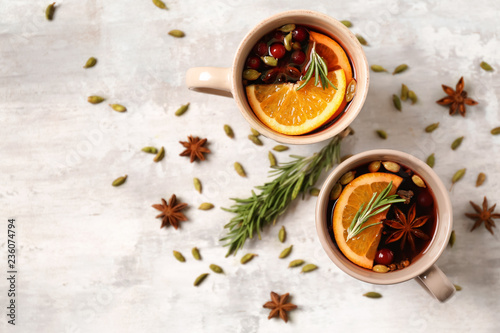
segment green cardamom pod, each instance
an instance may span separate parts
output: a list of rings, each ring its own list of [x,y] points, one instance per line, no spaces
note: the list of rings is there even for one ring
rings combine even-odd
[[[332,189],[331,193],[330,194],[330,198],[331,200],[335,200],[338,199],[342,191],[342,185],[340,183],[336,183]]]
[[[182,115],[188,110],[190,103],[188,103],[186,104],[181,106],[175,113],[176,116],[180,116]]]
[[[294,186],[292,193],[291,199],[294,200],[295,200],[299,193],[302,187],[303,182],[305,177],[305,174],[302,174],[299,178]]]
[[[317,269],[318,267],[314,264],[308,264],[304,266],[303,267],[301,271],[303,273],[305,273],[313,271]]]
[[[346,185],[350,183],[354,178],[356,173],[356,171],[350,171],[346,173],[340,178],[340,179],[339,183],[342,185]]]
[[[347,154],[349,155],[345,155],[341,157],[340,162],[343,162],[349,158],[355,155],[351,154]]]
[[[250,139],[255,145],[262,146],[263,144],[261,140],[256,136],[252,134],[250,134],[249,136],[248,134],[248,139]]]
[[[126,175],[121,177],[120,177],[116,179],[112,182],[112,186],[117,187],[125,183],[126,180],[128,176]]]
[[[243,71],[243,79],[251,81],[257,80],[260,77],[261,73],[254,69],[247,69]]]
[[[317,188],[311,188],[309,192],[310,195],[313,196],[318,196],[320,192],[321,191]]]
[[[466,172],[466,168],[464,168],[457,171],[456,172],[453,176],[452,179],[452,185],[461,179],[462,179]]]
[[[412,105],[415,104],[418,100],[418,98],[415,92],[411,90],[409,91],[408,92],[408,98],[413,102],[411,103]]]
[[[456,150],[461,144],[464,138],[464,136],[460,137],[456,139],[452,142],[451,147],[452,150]]]
[[[402,107],[400,98],[395,94],[393,94],[392,97],[393,103],[395,107],[398,111],[402,111]]]
[[[180,262],[184,262],[186,261],[184,256],[179,252],[174,250],[173,253],[174,257]]]
[[[483,61],[480,64],[480,66],[483,70],[488,71],[493,71],[493,67],[487,63]]]
[[[425,132],[430,133],[437,129],[439,126],[439,122],[435,123],[429,125],[425,128]]]
[[[93,57],[90,57],[87,61],[85,65],[84,64],[83,68],[90,68],[95,66],[97,62],[97,59]]]
[[[118,104],[109,104],[110,107],[115,111],[119,112],[123,112],[127,111],[126,107],[122,105]]]
[[[144,152],[152,154],[157,154],[158,150],[154,147],[150,146],[148,146],[141,149]]]
[[[340,21],[343,25],[349,28],[353,26],[352,25],[351,21],[347,20],[344,20]]]
[[[493,135],[499,135],[500,133],[500,127],[495,127],[497,128],[492,129],[490,133]]]
[[[408,65],[406,64],[402,64],[398,66],[394,69],[393,75],[396,74],[406,71],[408,69]]]
[[[46,8],[45,15],[47,20],[52,21],[55,11],[55,2],[51,4]]]
[[[277,165],[276,159],[274,155],[273,155],[271,151],[268,152],[268,156],[270,163],[270,167],[273,167]]]
[[[249,253],[245,254],[240,260],[241,264],[245,264],[250,261],[256,256],[258,256],[256,255],[258,254]]]
[[[476,182],[476,187],[478,187],[482,185],[486,179],[486,173],[485,175],[482,171],[480,174],[479,172]]]
[[[384,140],[388,138],[386,137],[388,137],[386,132],[383,130],[376,130],[377,135],[382,139],[384,139]]]
[[[286,33],[287,32],[292,32],[296,28],[295,24],[287,24],[278,29],[279,30]]]
[[[362,35],[356,34],[356,38],[357,38],[361,45],[367,46],[368,44],[364,37],[360,36]]]
[[[201,181],[197,178],[193,178],[193,183],[196,190],[197,191],[201,194],[202,192],[202,186]]]
[[[271,56],[265,56],[261,57],[262,60],[266,65],[274,67],[277,66],[277,62],[278,63],[277,59]]]
[[[456,235],[454,230],[453,229],[450,236],[449,243],[450,247],[454,247],[453,246],[455,243],[456,239]]]
[[[196,247],[195,246],[192,250],[192,256],[197,260],[201,260],[201,255],[198,248]]]
[[[220,274],[224,273],[223,269],[219,266],[214,264],[212,264],[209,266],[212,271],[218,274]]]
[[[383,296],[380,293],[376,292],[368,292],[362,295],[369,298],[380,298]]]
[[[165,150],[163,146],[162,146],[155,157],[154,157],[153,161],[156,163],[160,162],[164,158],[165,154]]]
[[[290,262],[288,267],[290,268],[294,267],[298,267],[304,264],[305,262],[305,261],[301,259],[297,259],[295,260],[294,260]]]
[[[284,226],[283,225],[279,231],[278,236],[278,237],[281,243],[284,243],[286,239],[286,231]]]
[[[377,72],[387,72],[387,70],[383,67],[379,65],[372,65],[371,67],[372,71]]]
[[[292,49],[292,32],[290,32],[284,39],[284,44],[286,51],[291,51]]]
[[[417,175],[413,175],[412,178],[412,182],[413,180],[414,184],[421,188],[426,188],[425,182],[424,182],[422,178]]]
[[[234,138],[234,133],[232,129],[229,125],[225,124],[224,126],[224,130],[227,136],[231,138]]]
[[[237,173],[242,177],[246,177],[246,175],[245,171],[240,163],[236,162],[234,164],[234,168]]]
[[[210,203],[206,202],[205,202],[201,204],[200,205],[198,209],[203,210],[209,210],[215,207],[214,206],[214,205]]]
[[[292,244],[290,247],[286,248],[280,253],[279,258],[282,259],[288,257],[292,250],[293,246]]]
[[[177,38],[181,38],[185,37],[185,33],[183,31],[176,29],[172,30],[168,32],[169,35],[174,37]]]
[[[408,87],[404,84],[402,84],[401,91],[401,92],[400,96],[402,101],[406,101],[408,97],[408,93],[409,91]]]
[[[164,2],[160,0],[152,0],[152,1],[158,8],[163,9],[168,9]]]
[[[457,291],[461,291],[462,289],[462,287],[456,284],[454,284],[454,286],[456,290]]]
[[[88,98],[88,102],[92,104],[98,104],[104,101],[105,99],[103,97],[97,96],[89,96]]]
[[[256,130],[253,128],[249,128],[251,129],[251,133],[255,136],[257,137],[260,136],[260,133]]]
[[[435,157],[433,152],[431,155],[429,155],[426,161],[427,164],[432,168],[434,167],[435,163]]]
[[[387,161],[382,162],[382,163],[385,169],[389,171],[394,173],[398,173],[399,172],[401,167],[400,166],[399,164],[394,162],[388,161]]]
[[[378,172],[381,166],[381,161],[373,161],[369,164],[368,168],[369,172],[374,173],[374,172]]]
[[[346,102],[350,102],[354,97],[356,93],[357,85],[356,80],[354,79],[352,79],[349,83],[346,90],[345,98]],[[352,135],[351,132],[348,134]]]
[[[277,145],[272,149],[278,152],[282,152],[287,150],[290,148],[287,146],[281,145]]]
[[[375,272],[382,273],[386,273],[390,270],[389,267],[388,267],[384,265],[379,264],[374,266],[373,266],[372,270]]]
[[[201,284],[209,274],[210,273],[205,273],[203,274],[202,274],[196,278],[194,282],[194,286],[197,286]]]

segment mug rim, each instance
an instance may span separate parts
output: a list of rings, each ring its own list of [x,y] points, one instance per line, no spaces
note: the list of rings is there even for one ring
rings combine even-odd
[[[288,144],[309,144],[321,142],[332,138],[341,132],[351,124],[358,115],[364,104],[368,93],[369,85],[369,71],[367,58],[361,45],[353,33],[338,20],[328,15],[312,10],[290,10],[275,14],[261,21],[257,24],[247,33],[238,46],[231,68],[231,91],[241,113],[247,122],[265,136],[278,142]],[[337,37],[352,41],[352,46],[348,50],[353,54],[357,54],[360,59],[356,64],[356,71],[364,74],[363,81],[356,77],[357,88],[357,92],[346,113],[327,128],[317,133],[298,135],[290,135],[279,133],[271,129],[262,123],[253,112],[248,104],[245,93],[239,93],[242,86],[242,74],[240,68],[248,54],[242,54],[244,49],[252,38],[271,23],[289,17],[296,17],[301,16],[305,18],[314,18],[318,19],[318,27],[328,31],[332,30],[325,28],[325,21],[337,28],[342,34],[336,34]],[[350,56],[350,61],[353,62],[353,56]],[[363,93],[358,94],[359,90]]]
[[[338,165],[329,175],[325,181],[318,196],[315,212],[316,229],[321,245],[332,262],[343,271],[349,275],[359,280],[370,283],[383,285],[400,283],[415,278],[429,269],[440,257],[447,245],[453,226],[453,218],[451,202],[448,193],[441,180],[433,170],[425,163],[414,156],[404,152],[388,149],[375,149],[356,154]],[[435,233],[431,242],[417,260],[406,268],[385,274],[373,272],[359,266],[349,261],[335,245],[331,239],[328,229],[328,224],[326,211],[331,190],[340,177],[348,170],[372,160],[392,159],[402,160],[404,165],[414,169],[419,169],[419,173],[433,192],[436,202],[438,219]],[[426,173],[425,177],[422,173]]]

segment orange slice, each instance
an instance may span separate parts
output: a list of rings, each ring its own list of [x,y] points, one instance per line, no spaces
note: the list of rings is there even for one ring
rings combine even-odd
[[[329,87],[324,90],[319,80],[317,87],[314,84],[314,78],[309,81],[301,90],[295,90],[304,82],[272,84],[250,85],[246,87],[247,98],[252,109],[259,119],[267,126],[280,133],[292,135],[298,135],[307,133],[317,128],[327,121],[338,109],[344,98],[346,87],[346,82],[344,72],[341,68],[328,73],[328,78],[337,88]]]
[[[347,234],[347,230],[351,223],[359,208],[362,204],[367,205],[374,193],[380,194],[392,180],[393,184],[390,195],[395,194],[402,180],[399,176],[387,173],[368,173],[354,179],[345,187],[336,204],[333,217],[333,227],[335,238],[340,250],[349,260],[358,265],[365,268],[372,269],[376,252],[380,241],[381,235],[382,224],[370,227],[364,230],[346,242]],[[386,218],[387,210],[368,219],[364,225],[368,225],[379,222]]]

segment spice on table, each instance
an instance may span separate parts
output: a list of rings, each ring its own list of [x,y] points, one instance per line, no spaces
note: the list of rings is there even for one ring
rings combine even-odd
[[[304,266],[303,265],[301,272],[302,273],[307,273],[315,270],[319,267],[314,264],[308,264]]]
[[[224,126],[224,130],[227,136],[231,138],[234,138],[234,133],[232,129],[229,125],[225,124]]]
[[[239,162],[235,162],[234,164],[234,168],[237,173],[242,177],[246,177],[246,173],[243,167]]]
[[[252,134],[250,134],[249,136],[248,134],[248,139],[254,143],[255,145],[262,146],[263,144],[261,140],[256,136]]]
[[[201,210],[209,210],[215,207],[214,206],[212,203],[204,202],[205,203],[201,203],[198,209]]]
[[[429,125],[425,128],[425,132],[430,133],[437,129],[438,128],[440,123],[438,122],[436,123],[434,123]]]
[[[482,61],[480,64],[480,66],[483,70],[488,71],[493,71],[493,67],[486,62]]]
[[[289,148],[288,146],[280,145],[275,145],[277,146],[273,147],[273,151],[274,150],[278,152],[282,152],[288,150]]]
[[[184,256],[178,251],[173,250],[173,254],[176,259],[181,262],[185,262],[186,261]]]
[[[211,264],[209,267],[212,271],[218,274],[222,274],[224,273],[223,269],[219,266],[214,264]]]
[[[411,103],[412,105],[415,104],[418,100],[418,98],[415,92],[411,90],[409,91],[408,92],[408,98],[413,102]]]
[[[408,69],[408,65],[406,64],[402,64],[398,66],[397,66],[392,74],[394,75],[400,73],[401,73],[407,70]]]
[[[380,293],[376,292],[368,292],[362,295],[369,298],[380,298],[383,296]]]
[[[175,114],[176,116],[180,116],[182,115],[188,110],[190,103],[186,103],[188,104],[181,105],[178,110],[176,110]]]
[[[181,38],[185,37],[185,33],[183,31],[176,29],[169,31],[169,33],[168,34],[173,37],[177,38]]]
[[[157,163],[164,159],[165,154],[165,150],[163,146],[162,146],[154,158],[153,160],[156,164]]]
[[[377,135],[382,139],[385,139],[383,140],[387,139],[387,133],[383,130],[376,130]]]
[[[186,148],[179,156],[190,156],[190,161],[191,163],[198,159],[202,161],[206,160],[204,154],[212,153],[209,149],[203,146],[207,143],[207,138],[201,139],[198,137],[194,137],[190,135],[187,142],[183,141],[178,141]]]
[[[349,28],[353,26],[352,25],[351,21],[347,20],[341,20],[340,22],[345,26]]]
[[[461,144],[464,138],[464,136],[460,137],[456,139],[452,142],[451,147],[452,150],[456,150]]]
[[[192,254],[193,258],[197,260],[201,260],[201,255],[199,249],[196,247],[195,246],[192,250]]]
[[[408,93],[409,91],[408,87],[404,84],[402,84],[401,89],[401,91],[400,96],[402,101],[406,101],[408,97]]]
[[[162,218],[161,228],[171,225],[178,230],[179,222],[183,221],[187,221],[186,216],[181,212],[189,205],[185,203],[177,203],[177,199],[174,193],[169,200],[168,205],[166,200],[162,198],[162,204],[155,204],[151,206],[161,212],[156,218]]]
[[[268,319],[279,316],[286,324],[288,319],[287,311],[295,310],[297,306],[293,304],[288,302],[289,293],[283,294],[281,296],[274,292],[271,292],[271,301],[266,302],[263,306],[264,308],[271,309]]]
[[[193,178],[193,183],[194,187],[196,190],[197,191],[201,194],[202,192],[202,186],[201,181],[197,178]]]
[[[256,137],[260,136],[260,133],[256,130],[253,128],[251,128],[251,131],[252,135],[256,136]]]
[[[480,174],[479,172],[476,182],[476,187],[478,187],[482,185],[486,179],[486,174],[482,172]]]
[[[485,195],[483,202],[482,208],[476,204],[470,201],[471,206],[473,207],[476,212],[475,214],[465,213],[466,216],[474,220],[475,223],[470,231],[472,231],[478,227],[484,222],[485,227],[492,235],[494,234],[493,227],[497,227],[493,219],[497,219],[500,218],[500,214],[494,213],[495,207],[496,209],[496,204],[488,208],[488,201]]]
[[[193,284],[195,285],[193,286],[199,286],[206,278],[209,274],[210,273],[204,273],[202,274],[196,278]]]
[[[466,172],[466,168],[464,168],[457,171],[456,172],[453,176],[452,179],[452,184],[454,184],[461,179],[462,179]]]
[[[123,112],[127,111],[127,108],[124,106],[120,104],[109,104],[110,107],[115,111],[119,112]]]
[[[492,129],[490,133],[493,135],[499,135],[500,133],[500,127],[495,127],[497,128]]]
[[[125,183],[126,180],[128,176],[126,174],[125,176],[119,177],[112,182],[112,186],[117,187]]]
[[[293,246],[292,244],[290,247],[286,248],[280,253],[279,258],[281,259],[285,258],[289,256],[292,250]]]
[[[434,167],[435,163],[435,157],[433,152],[431,155],[429,155],[426,161],[427,164],[432,168]]]
[[[454,286],[456,290],[457,291],[461,291],[462,289],[462,287],[456,284],[454,284]]]
[[[245,254],[240,260],[240,263],[243,264],[245,264],[252,260],[255,256],[259,256],[257,254],[249,253]]]
[[[90,57],[87,61],[83,67],[84,68],[90,68],[95,66],[97,62],[97,59],[94,57]]]
[[[305,262],[305,261],[301,259],[297,259],[295,260],[294,260],[290,262],[288,267],[290,268],[297,267],[298,267],[304,264]]]
[[[398,95],[394,94],[392,96],[393,103],[395,107],[398,111],[402,111],[401,101]]]
[[[449,243],[450,247],[453,247],[455,243],[456,239],[456,235],[454,230],[453,229],[450,235]]]
[[[387,72],[387,70],[383,67],[379,65],[372,65],[370,68],[373,70],[371,71],[378,72]]]
[[[270,162],[270,167],[273,167],[277,165],[276,159],[274,155],[273,155],[271,151],[269,151],[268,154],[268,158]]]
[[[321,191],[317,188],[311,188],[309,192],[310,195],[313,196],[318,196],[320,192]]]
[[[163,9],[168,9],[164,2],[160,0],[152,0],[152,1],[158,8]]]
[[[45,13],[46,19],[52,22],[56,7],[55,6],[56,3],[55,2],[47,6]]]
[[[284,243],[286,239],[286,230],[284,226],[283,225],[279,231],[278,236],[278,237],[281,243]]]
[[[454,91],[450,86],[442,85],[443,90],[448,96],[444,97],[435,103],[445,106],[449,105],[449,114],[453,115],[457,112],[465,118],[466,112],[466,105],[470,105],[470,106],[479,104],[474,100],[467,97],[467,92],[463,90],[464,88],[464,80],[462,76],[456,85],[456,89]]]
[[[105,99],[103,97],[97,96],[93,95],[95,96],[89,96],[88,98],[88,102],[92,104],[98,104],[104,101]]]
[[[356,38],[357,38],[361,45],[368,46],[368,44],[364,37],[358,34],[356,34]]]
[[[152,154],[157,154],[158,152],[157,148],[150,146],[148,146],[141,149],[144,152]]]

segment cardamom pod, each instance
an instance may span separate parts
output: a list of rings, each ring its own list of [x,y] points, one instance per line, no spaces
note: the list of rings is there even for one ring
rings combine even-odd
[[[287,32],[293,32],[291,31],[295,30],[296,26],[295,24],[287,24],[278,29],[279,30],[286,33]]]
[[[249,80],[251,81],[256,80],[260,77],[261,73],[254,69],[248,69],[244,70],[242,75],[244,80]]]
[[[245,264],[250,261],[256,256],[259,256],[257,255],[258,254],[249,253],[245,254],[240,260],[241,264]]]
[[[379,264],[374,266],[373,266],[372,270],[375,272],[382,273],[386,273],[390,270],[389,267],[388,267],[384,265]]]
[[[125,183],[126,180],[128,176],[126,174],[125,176],[119,177],[112,182],[112,186],[117,187]]]
[[[462,287],[456,284],[454,284],[454,286],[456,290],[457,291],[461,291],[462,289]]]
[[[433,152],[431,155],[429,155],[426,161],[427,164],[432,168],[434,167],[435,163],[435,157]]]
[[[394,162],[388,161],[384,161],[386,162],[382,162],[383,165],[385,169],[389,171],[394,173],[398,173],[400,170],[400,165]]]
[[[387,72],[387,70],[383,67],[379,65],[372,65],[371,67],[372,71],[377,72]]]
[[[301,272],[301,273],[305,273],[313,271],[317,269],[318,267],[314,264],[308,264],[304,266],[303,265]]]
[[[456,139],[452,142],[451,147],[452,150],[456,150],[461,144],[464,138],[464,136],[460,137]]]
[[[192,250],[192,254],[193,258],[197,260],[201,260],[201,255],[198,248],[196,247],[195,246]]]
[[[246,174],[241,164],[237,162],[234,163],[234,168],[237,173],[242,177],[246,177]]]
[[[255,136],[257,137],[260,136],[260,133],[256,130],[253,128],[249,128],[251,129],[251,133]]]
[[[284,44],[286,51],[291,51],[292,49],[292,32],[290,32],[284,39]]]
[[[466,172],[466,168],[464,168],[457,171],[456,172],[453,176],[452,179],[452,185],[461,179],[462,179]]]
[[[45,15],[47,20],[52,21],[55,11],[55,2],[51,4],[46,8]]]
[[[348,20],[343,20],[339,22],[343,23],[342,24],[349,28],[352,27],[352,23]]]
[[[297,267],[302,265],[306,262],[305,261],[300,259],[295,259],[297,260],[294,260],[290,262],[288,267],[290,268],[295,267]]]
[[[317,188],[311,188],[309,192],[310,195],[313,196],[318,196],[320,192],[321,191]]]
[[[227,136],[231,138],[234,138],[234,133],[232,129],[229,125],[225,124],[224,126],[224,130]]]
[[[476,187],[477,187],[481,186],[484,182],[486,178],[486,173],[485,175],[482,171],[480,174],[479,172],[476,182]]]
[[[440,123],[438,122],[436,123],[434,123],[429,125],[425,128],[425,132],[430,133],[437,129],[438,128]]]
[[[422,178],[417,175],[413,175],[412,177],[412,181],[419,187],[424,188],[426,188],[425,182],[422,179]]]
[[[369,298],[380,298],[383,296],[380,293],[376,292],[368,292],[362,295]]]
[[[262,146],[263,144],[261,140],[256,136],[252,134],[250,134],[249,136],[248,134],[248,139],[250,139],[255,145]]]
[[[164,2],[160,0],[152,0],[152,1],[158,8],[163,9],[168,9]]]
[[[95,66],[97,62],[97,59],[93,57],[90,57],[87,61],[85,65],[84,64],[83,68],[90,68]]]
[[[490,133],[493,135],[499,135],[500,133],[500,127],[495,127],[497,128],[492,129]]]
[[[374,173],[374,172],[378,172],[381,166],[381,161],[374,161],[370,163],[368,167],[369,172]]]
[[[154,147],[150,146],[148,146],[141,149],[144,152],[152,154],[157,154],[158,150]]]
[[[357,87],[357,83],[355,79],[352,79],[348,85],[347,87],[345,96],[346,102],[350,102],[354,97],[356,92]],[[349,134],[351,134],[352,132]]]
[[[282,259],[288,257],[292,250],[293,246],[292,244],[290,247],[286,248],[280,253],[279,258]]]
[[[284,226],[283,225],[279,231],[278,236],[278,237],[281,243],[284,243],[286,239],[286,230]]]
[[[122,105],[118,104],[109,104],[110,107],[115,111],[119,112],[123,112],[127,111],[126,107]]]
[[[340,158],[340,163],[344,162],[344,161],[353,156],[355,155],[351,154],[347,154],[349,155],[345,155]]]
[[[277,66],[277,62],[278,63],[277,59],[271,56],[265,56],[261,57],[262,60],[266,65],[274,67]]]
[[[342,185],[340,183],[336,183],[333,187],[330,194],[330,198],[331,200],[335,200],[338,199],[342,191]]]
[[[193,183],[194,187],[196,190],[197,191],[201,194],[202,192],[202,186],[201,181],[197,178],[193,178]]]
[[[397,66],[392,74],[394,75],[405,71],[408,69],[408,65],[406,64],[402,64],[398,66]]]
[[[201,210],[209,210],[215,207],[214,206],[212,203],[205,202],[201,204],[200,205],[198,209]]]
[[[483,61],[480,64],[480,66],[483,70],[488,71],[493,71],[493,67],[487,63]]]
[[[408,93],[409,91],[408,87],[404,84],[402,84],[400,96],[402,101],[406,101],[408,97]]]
[[[164,158],[165,154],[165,150],[163,146],[162,146],[155,157],[154,157],[153,161],[157,163],[158,162],[159,162]]]
[[[212,264],[209,266],[212,271],[218,274],[220,274],[224,273],[223,269],[219,266],[214,264]]]
[[[368,44],[364,37],[360,36],[362,35],[356,34],[356,38],[357,38],[361,45],[368,46]]]
[[[185,258],[180,252],[173,250],[173,254],[176,259],[180,262],[184,262],[186,261]]]
[[[418,98],[415,92],[411,90],[408,93],[408,98],[413,102],[411,103],[412,105],[415,104],[418,100]]]
[[[388,138],[386,137],[388,137],[386,132],[383,130],[376,130],[377,135],[382,139],[384,139],[384,140]]]
[[[270,167],[273,167],[277,165],[276,159],[274,155],[273,155],[271,151],[268,152],[268,156],[270,163]]]
[[[456,235],[454,230],[453,229],[450,236],[449,243],[450,247],[454,247],[453,246],[455,243],[456,239]]]
[[[177,38],[181,38],[185,37],[185,33],[183,31],[176,29],[172,30],[168,32],[169,35],[174,37]]]
[[[105,99],[103,97],[97,96],[89,96],[88,98],[88,102],[92,104],[98,104],[104,101]]]
[[[278,152],[282,152],[287,150],[290,148],[287,146],[281,145],[277,145],[272,149]]]
[[[354,178],[356,173],[356,171],[350,171],[346,173],[340,178],[340,179],[339,183],[342,185],[346,185],[350,183]]]
[[[179,108],[175,113],[176,116],[180,116],[182,115],[188,110],[190,103],[186,103],[188,104],[183,105],[180,107]]]
[[[395,94],[394,93],[392,97],[393,103],[395,107],[398,111],[402,111],[401,101],[399,97]]]
[[[209,274],[210,273],[204,273],[202,274],[196,278],[194,282],[194,286],[197,286],[201,284]]]

